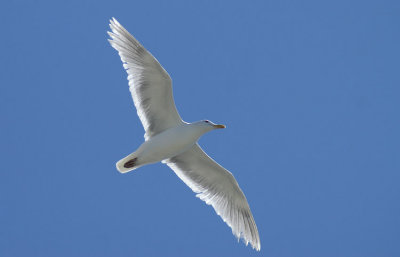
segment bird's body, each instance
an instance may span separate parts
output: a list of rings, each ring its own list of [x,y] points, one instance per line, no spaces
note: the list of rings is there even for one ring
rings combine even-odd
[[[118,52],[128,75],[130,89],[138,115],[145,130],[145,142],[134,152],[117,162],[117,169],[122,173],[128,172],[147,164],[155,163],[161,161],[169,166],[181,180],[195,192],[200,199],[213,206],[216,212],[232,229],[233,234],[238,238],[243,238],[246,244],[250,243],[254,249],[260,250],[260,241],[258,231],[247,201],[241,189],[232,174],[221,166],[206,154],[197,143],[198,139],[205,133],[217,129],[225,128],[225,125],[218,125],[206,120],[190,123],[184,122],[177,111],[174,103],[172,91],[172,82],[169,75],[153,56],[126,30],[114,19],[109,22],[112,32],[108,32],[111,38],[110,43]]]
[[[117,168],[122,174],[140,167],[144,165],[159,162],[181,154],[187,150],[197,142],[201,135],[213,129],[213,127],[203,125],[201,121],[196,123],[183,123],[176,127],[170,128],[148,139],[133,153],[124,158],[117,163]],[[136,158],[135,165],[129,168],[124,167],[124,164],[132,159]]]

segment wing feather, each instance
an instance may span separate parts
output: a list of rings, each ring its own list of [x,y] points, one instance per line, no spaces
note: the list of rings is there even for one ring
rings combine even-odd
[[[167,129],[182,124],[182,120],[178,113],[174,102],[172,90],[172,82],[169,75],[159,63],[123,26],[119,24],[117,20],[113,18],[110,22],[110,27],[112,32],[108,32],[111,38],[109,41],[113,48],[117,50],[123,63],[123,67],[127,70],[130,90],[139,117],[145,130],[145,140]]]
[[[179,178],[197,194],[196,196],[207,203],[208,205],[212,205],[216,212],[231,228],[233,233],[238,239],[242,238],[246,244],[250,243],[254,249],[260,251],[260,241],[258,231],[247,201],[237,182],[231,173],[213,160],[196,144],[189,150],[179,155],[164,161],[176,174]]]

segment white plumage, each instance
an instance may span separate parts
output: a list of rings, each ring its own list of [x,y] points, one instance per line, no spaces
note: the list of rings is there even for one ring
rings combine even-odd
[[[217,125],[209,121],[201,121],[193,123],[187,123],[182,120],[176,109],[172,92],[172,83],[169,75],[152,55],[126,30],[114,19],[114,18],[109,22],[112,32],[108,32],[111,38],[110,43],[118,52],[128,75],[130,89],[138,115],[145,129],[145,142],[133,153],[117,162],[117,169],[123,173],[133,170],[147,164],[161,161],[169,166],[184,183],[192,189],[200,199],[213,206],[216,212],[232,229],[233,234],[238,238],[242,238],[246,244],[250,243],[254,249],[260,250],[260,241],[258,231],[247,201],[238,184],[232,174],[217,163],[204,152],[196,142],[205,133],[212,130],[226,127],[222,125]]]

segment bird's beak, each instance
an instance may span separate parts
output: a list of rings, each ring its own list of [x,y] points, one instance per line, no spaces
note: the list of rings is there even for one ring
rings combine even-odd
[[[226,127],[225,125],[224,125],[214,125],[213,127],[217,129],[227,128]]]

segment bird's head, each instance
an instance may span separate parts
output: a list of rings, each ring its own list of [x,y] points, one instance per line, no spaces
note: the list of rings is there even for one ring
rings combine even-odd
[[[214,123],[208,120],[204,120],[196,122],[197,125],[206,129],[206,130],[210,130],[226,128],[226,126],[225,125],[217,124]]]

